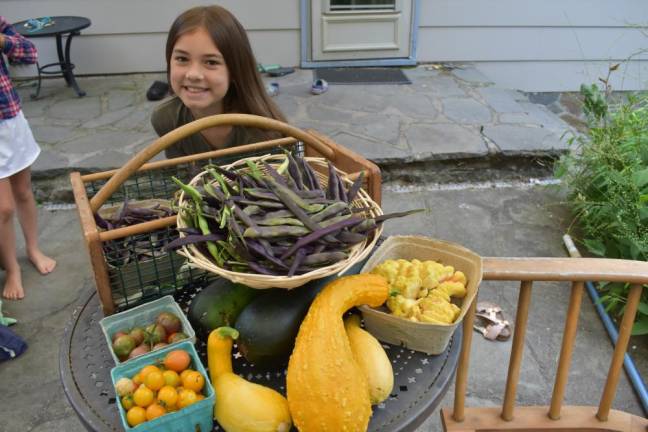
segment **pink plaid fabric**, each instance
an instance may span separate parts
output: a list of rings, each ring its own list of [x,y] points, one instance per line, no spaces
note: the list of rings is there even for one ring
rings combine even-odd
[[[4,17],[0,16],[0,29],[4,42],[1,47],[3,53],[12,64],[34,64],[37,60],[37,52],[35,46],[25,38],[16,32],[14,28],[10,25]],[[0,119],[7,119],[15,117],[21,111],[20,99],[11,82],[6,64],[4,59],[0,59]]]

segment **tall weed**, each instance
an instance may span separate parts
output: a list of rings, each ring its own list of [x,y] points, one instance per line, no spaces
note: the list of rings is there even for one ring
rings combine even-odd
[[[648,255],[648,96],[633,95],[617,105],[609,104],[609,86],[603,92],[595,84],[581,87],[583,98],[583,111],[587,118],[589,129],[586,134],[571,137],[569,141],[572,151],[557,163],[555,174],[568,189],[568,198],[582,235],[582,244],[593,254],[597,256],[647,261]],[[609,283],[600,285],[603,301],[607,310],[615,314],[623,313],[629,287],[619,283]],[[644,286],[641,302],[633,331],[635,335],[648,334],[648,289]]]

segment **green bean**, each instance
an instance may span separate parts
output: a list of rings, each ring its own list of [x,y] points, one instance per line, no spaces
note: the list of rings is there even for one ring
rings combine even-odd
[[[309,255],[305,257],[301,264],[306,265],[317,265],[330,262],[336,262],[340,261],[344,259],[348,256],[347,253],[340,251],[333,251],[329,252],[314,253]]]
[[[293,179],[295,183],[298,190],[306,189],[304,185],[301,171],[296,161],[288,151],[287,155],[288,167],[288,173]]]
[[[218,182],[225,197],[225,198],[229,198],[231,196],[227,183],[222,175],[217,172],[212,168],[211,168],[207,170],[217,182]],[[204,183],[207,184],[209,183]]]
[[[268,212],[262,217],[265,218],[274,218],[278,217],[285,218],[289,218],[294,216],[293,213],[288,210],[278,210],[276,211]]]
[[[329,217],[348,209],[348,205],[343,202],[339,201],[330,205],[323,210],[311,216],[311,219],[316,222],[319,222]]]
[[[247,228],[242,235],[247,238],[264,238],[287,237],[298,237],[306,235],[311,232],[309,229],[302,227],[286,225],[282,226],[275,226],[251,228]]]
[[[259,188],[247,188],[243,190],[252,197],[261,199],[265,200],[276,201],[281,201],[276,195],[271,192],[267,190],[263,190]]]
[[[310,204],[300,197],[292,190],[287,187],[282,185],[273,178],[269,177],[267,180],[272,190],[280,199],[283,204],[297,216],[293,208],[297,206],[300,208],[309,212],[316,212],[321,210],[325,207],[320,204]],[[295,206],[290,204],[297,204]]]
[[[287,276],[293,276],[304,259],[306,252],[303,248],[298,250],[294,259],[291,265],[288,273]]]
[[[250,169],[249,174],[252,178],[258,182],[263,176],[263,174],[259,168],[256,164],[249,160],[246,160],[245,162],[249,169]]]
[[[328,162],[328,179],[327,194],[327,198],[335,200],[340,200],[339,189],[339,178],[331,162]]]
[[[355,198],[362,184],[364,177],[364,171],[360,171],[359,175],[353,183],[348,192],[347,197],[347,202],[351,203]]]
[[[248,200],[240,200],[239,202],[240,204],[251,205],[256,205],[260,207],[278,209],[282,209],[286,207],[282,202],[278,202],[261,200],[256,201]]]
[[[352,232],[356,233],[360,233],[374,229],[377,225],[375,220],[373,219],[365,219],[357,225],[352,228],[351,229]]]
[[[258,225],[269,226],[288,225],[299,226],[305,226],[302,222],[297,219],[293,218],[268,218],[264,219],[255,221]]]
[[[280,258],[284,260],[301,248],[320,239],[321,238],[347,227],[353,226],[362,222],[363,220],[354,216],[347,219],[314,231],[307,235],[300,237],[298,241],[287,250]]]
[[[312,168],[304,158],[299,158],[302,165],[303,171],[305,172],[308,179],[311,184],[310,189],[313,190],[322,190],[321,183],[320,185],[319,179],[316,172]]]
[[[187,185],[182,182],[174,176],[172,176],[172,180],[177,184],[178,184],[183,191],[187,194],[197,203],[202,203],[202,196],[198,190],[192,186],[191,185]]]
[[[260,207],[256,205],[249,205],[242,209],[244,213],[250,216],[258,214],[263,212],[261,208],[262,207]]]
[[[201,213],[201,210],[199,206],[196,206],[196,214],[198,226],[201,230],[203,235],[207,235],[212,234],[207,221]],[[210,241],[206,241],[206,246],[208,250],[217,263],[217,265],[222,267],[223,263],[223,259],[221,256],[217,246],[214,242]]]
[[[354,216],[351,214],[347,214],[345,215],[337,216],[320,222],[321,227],[326,227],[341,221],[346,220]]]

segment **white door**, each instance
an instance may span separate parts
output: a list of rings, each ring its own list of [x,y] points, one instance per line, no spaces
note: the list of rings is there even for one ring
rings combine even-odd
[[[311,41],[313,61],[331,60],[357,60],[395,58],[406,58],[410,55],[412,0],[311,0],[311,20],[312,26]]]

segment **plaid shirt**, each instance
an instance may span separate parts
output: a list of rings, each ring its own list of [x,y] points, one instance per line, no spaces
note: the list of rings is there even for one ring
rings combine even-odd
[[[4,44],[1,46],[2,52],[12,64],[34,64],[37,60],[37,52],[35,47],[32,43],[16,32],[14,28],[8,23],[4,17],[0,16],[0,32],[4,39]],[[12,118],[16,116],[21,111],[20,99],[11,82],[6,64],[3,58],[0,58],[0,120]]]

